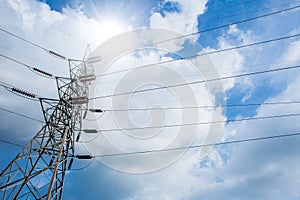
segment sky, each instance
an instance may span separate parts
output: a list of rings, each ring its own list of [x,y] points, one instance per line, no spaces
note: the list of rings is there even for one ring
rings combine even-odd
[[[96,136],[84,134],[76,149],[78,154],[104,155],[118,153],[143,151],[239,140],[300,132],[299,116],[300,110],[300,72],[298,68],[238,77],[238,75],[300,65],[300,36],[269,42],[273,39],[300,34],[300,13],[298,0],[172,0],[113,0],[61,0],[0,0],[0,28],[20,36],[41,46],[59,53],[69,58],[82,59],[89,43],[91,57],[98,56],[103,59],[93,65],[96,75],[113,74],[98,77],[90,86],[89,98],[110,96],[89,101],[89,106],[108,110],[102,115],[89,113],[83,123],[84,128],[95,128],[100,131]],[[195,148],[186,150],[124,156],[98,157],[92,161],[76,160],[72,170],[67,171],[63,196],[65,200],[94,199],[120,199],[124,200],[149,199],[237,199],[241,200],[256,199],[299,199],[300,153],[300,136],[288,137],[215,146],[211,148]],[[0,140],[24,145],[41,129],[42,123],[24,118],[5,111],[11,110],[43,121],[42,112],[39,103],[14,95],[1,87],[0,104]],[[68,63],[0,30],[0,54],[4,55],[59,76],[68,76]],[[37,75],[25,67],[1,56],[0,57],[0,81],[44,97],[57,98],[55,81]],[[0,149],[0,170],[4,168],[22,148],[1,142]],[[184,84],[183,86],[139,93],[135,91],[166,86]],[[175,107],[199,107],[212,104],[213,107],[178,109],[156,109]],[[185,124],[222,121],[204,125],[181,126]],[[235,48],[265,41],[269,41],[262,44],[241,48]],[[134,108],[151,108],[145,111],[129,111]],[[283,104],[268,104],[268,102],[295,102]],[[224,106],[238,104],[249,105],[236,107]],[[196,81],[204,82],[204,84],[187,84]],[[269,117],[268,119],[252,120],[242,120]],[[128,91],[130,95],[117,95]],[[216,81],[205,81],[222,77]],[[291,114],[295,116],[276,117]],[[162,65],[152,64],[163,61]],[[182,58],[199,55],[189,59]],[[284,12],[275,12],[290,8]]]

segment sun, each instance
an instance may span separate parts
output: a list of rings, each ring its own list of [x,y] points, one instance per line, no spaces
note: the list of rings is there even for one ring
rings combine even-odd
[[[103,31],[108,38],[109,36],[109,38],[119,34],[125,31],[126,30],[125,27],[118,22],[113,20],[105,20],[102,22],[100,22],[100,26]]]
[[[95,27],[94,31],[97,35],[97,39],[102,41],[102,42],[111,38],[121,33],[128,31],[132,29],[132,26],[131,21],[126,10],[122,9],[121,8],[124,3],[117,1],[108,1],[105,3],[100,4],[100,1],[91,0],[88,4],[87,8],[90,12],[90,17],[97,21],[97,27]]]
[[[98,44],[100,44],[113,37],[129,30],[128,28],[123,25],[119,22],[118,21],[109,19],[105,20],[104,19],[102,20],[97,22],[97,26],[92,30],[92,34],[90,35],[95,39],[91,41],[93,41],[97,43]]]

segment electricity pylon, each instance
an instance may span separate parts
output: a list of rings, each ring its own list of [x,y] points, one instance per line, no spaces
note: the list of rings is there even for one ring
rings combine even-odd
[[[79,139],[82,126],[82,111],[88,104],[88,86],[90,82],[96,78],[93,72],[92,62],[88,61],[85,55],[84,61],[69,60],[70,78],[56,77],[59,98],[55,99],[39,98],[42,108],[45,120],[45,124],[41,129],[9,164],[0,174],[0,193],[3,199],[62,199],[62,195],[66,171],[71,168],[74,157],[80,158],[80,156],[75,156],[75,142]]]

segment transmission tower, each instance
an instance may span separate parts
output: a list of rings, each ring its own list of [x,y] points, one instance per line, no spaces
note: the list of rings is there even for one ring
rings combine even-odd
[[[43,112],[45,123],[40,130],[21,151],[7,166],[0,174],[0,191],[3,199],[62,199],[66,170],[71,169],[74,158],[85,159],[91,158],[91,156],[85,155],[75,155],[75,142],[80,139],[80,132],[82,128],[82,118],[83,110],[87,110],[88,100],[88,87],[91,81],[95,79],[92,63],[87,58],[88,54],[86,54],[82,62],[68,59],[70,74],[70,78],[56,77],[58,93],[58,99],[39,98]],[[24,90],[22,95],[28,95]]]

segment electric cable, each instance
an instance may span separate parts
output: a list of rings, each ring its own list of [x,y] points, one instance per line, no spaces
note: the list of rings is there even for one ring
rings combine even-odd
[[[0,107],[0,110],[13,114],[27,119],[41,123],[45,123],[44,122],[38,119],[31,117],[30,116],[15,112],[16,111],[13,111]]]
[[[298,133],[282,134],[269,136],[250,138],[246,139],[234,140],[223,142],[212,143],[206,144],[193,145],[181,147],[177,147],[164,149],[158,149],[141,151],[131,152],[118,153],[106,154],[92,156],[96,158],[102,157],[106,157],[123,156],[135,155],[140,154],[155,153],[172,151],[179,150],[183,150],[199,148],[213,146],[219,146],[223,145],[232,144],[243,143],[256,141],[267,140],[283,138],[296,136],[300,136],[300,132],[296,132]]]
[[[228,27],[232,25],[236,25],[247,22],[274,15],[278,14],[292,10],[298,9],[300,6],[300,5],[298,5],[292,7],[269,13],[246,19],[234,22],[215,27],[202,30],[188,34],[187,34],[180,36],[164,40],[157,42],[152,43],[155,44],[159,44],[174,40],[184,38],[195,35],[206,32],[223,28]]]
[[[102,129],[97,132],[119,132],[133,130],[143,130],[147,129],[166,128],[170,128],[186,126],[208,125],[213,124],[221,123],[240,122],[244,121],[263,120],[268,119],[292,117],[296,117],[300,116],[300,113],[290,113],[292,114],[273,115],[269,116],[253,117],[245,118],[233,119],[214,121],[208,121],[196,122],[183,124],[179,124],[159,125],[155,126],[137,127],[120,128],[110,129]]]
[[[12,36],[21,40],[27,43],[43,50],[47,52],[48,52],[48,49],[45,48],[40,45],[37,44],[28,40],[17,35],[2,28],[0,28],[0,32],[1,31]]]
[[[8,141],[1,139],[0,138],[0,142],[8,144],[15,146],[22,147],[23,149],[24,146],[20,144]]]
[[[162,107],[144,108],[137,108],[119,109],[103,109],[104,111],[109,112],[117,112],[136,111],[140,111],[159,110],[180,110],[189,109],[208,108],[213,108],[224,107],[228,108],[235,107],[242,107],[253,106],[272,105],[285,105],[296,104],[300,104],[300,101],[281,101],[277,102],[269,102],[255,103],[239,104],[235,104],[217,105],[210,105],[196,106],[178,107]]]
[[[0,48],[1,48],[5,49],[5,53],[9,51],[15,55],[21,56],[26,58],[30,60],[35,62],[36,63],[40,63],[37,65],[42,66],[40,65],[45,65],[46,62],[39,60],[38,60],[36,56],[32,55],[29,55],[27,54],[31,52],[27,52],[25,53],[19,49],[9,47],[3,44],[0,44]]]
[[[29,100],[34,101],[38,101],[38,97],[39,98],[37,95],[26,91],[12,86],[1,81],[0,82],[0,86],[4,88],[8,91],[16,95]]]
[[[210,21],[217,20],[221,18],[223,19],[226,18],[235,17],[248,14],[255,13],[259,11],[263,11],[272,9],[277,8],[283,7],[284,6],[293,5],[299,3],[300,1],[296,1],[292,3],[282,4],[265,8],[261,9],[254,10],[246,12],[233,14],[231,15],[221,16],[217,18],[215,18],[201,19],[197,20],[200,22],[206,21]],[[172,21],[170,21],[167,23],[158,24],[158,27],[162,25],[167,24],[179,22],[184,21],[184,20],[199,16],[200,15],[195,15],[193,16],[185,17],[181,19]],[[170,26],[173,28],[180,26],[180,25]],[[254,1],[248,1],[252,3]],[[209,13],[207,12],[203,13],[205,14]]]
[[[23,90],[19,88],[17,88],[9,84],[5,83],[1,81],[0,82],[0,87],[2,87],[6,89],[8,91],[14,94],[23,98],[28,99],[34,101],[45,100],[56,101],[60,101],[57,99],[49,98],[45,98],[30,92]]]
[[[0,28],[0,32],[1,31],[5,33],[21,40],[42,50],[46,51],[47,53],[51,55],[64,60],[68,60],[71,61],[69,60],[82,61],[77,59],[72,59],[68,58],[65,56],[61,54],[54,51],[48,49],[42,46],[37,44],[37,43],[32,42],[24,38],[13,33],[2,28]]]
[[[46,78],[55,79],[55,77],[50,73],[35,67],[33,67],[17,60],[15,59],[2,54],[0,54],[0,56],[16,63],[26,67],[26,68],[35,73],[38,74],[38,75]]]
[[[292,59],[288,60],[286,60],[280,61],[272,62],[266,63],[268,62],[263,63],[260,63],[248,65],[245,65],[242,67],[247,68],[251,68],[261,66],[269,66],[270,68],[273,67],[277,66],[277,64],[298,64],[300,60],[300,59]],[[199,76],[199,73],[193,72],[189,72],[191,73],[180,73],[186,77],[192,77]],[[227,66],[228,67],[223,67],[222,65],[222,69],[217,71],[221,72],[225,72],[230,71],[231,68]],[[107,84],[119,82],[116,80],[114,81],[101,81],[101,84]],[[142,79],[142,77],[135,77],[135,81],[136,80]],[[174,77],[176,76],[166,75],[164,77]],[[201,70],[201,72],[210,72],[207,70]],[[99,83],[92,83],[89,85],[96,85]],[[245,73],[248,72],[250,71],[241,71]],[[226,69],[228,70],[223,70]]]
[[[299,5],[297,6],[296,6],[284,9],[274,12],[272,12],[254,17],[249,18],[242,20],[241,20],[234,22],[228,23],[223,25],[210,28],[187,34],[176,37],[171,38],[167,39],[152,43],[152,45],[159,44],[171,41],[178,39],[184,38],[202,33],[209,32],[215,30],[220,29],[231,26],[232,25],[236,25],[251,21],[270,16],[278,14],[292,10],[297,9],[300,7],[300,5]],[[107,57],[106,55],[105,57]]]
[[[97,77],[101,77],[109,75],[116,74],[127,71],[132,71],[130,70],[145,68],[162,64],[170,63],[194,58],[208,55],[217,54],[223,52],[229,51],[246,48],[250,47],[264,44],[292,38],[299,37],[300,35],[300,33],[296,34],[281,37],[267,40],[262,41],[253,43],[246,44],[238,46],[226,48],[218,50],[206,52],[178,58],[176,59],[169,60],[152,63],[144,65],[141,65],[133,68],[120,70],[106,73],[102,74],[96,75]]]
[[[277,72],[286,70],[290,70],[300,68],[300,65],[296,65],[292,66],[286,67],[272,69],[259,71],[246,73],[229,76],[222,77],[218,78],[214,78],[205,80],[193,81],[193,82],[174,84],[175,85],[162,86],[146,89],[139,90],[128,92],[119,93],[115,94],[105,95],[97,97],[93,97],[88,100],[91,100],[99,99],[117,96],[126,95],[132,94],[145,92],[157,90],[167,89],[175,87],[179,87],[187,85],[191,85],[205,83],[214,81],[225,80],[235,78],[239,78],[249,76],[257,75],[261,74]]]

